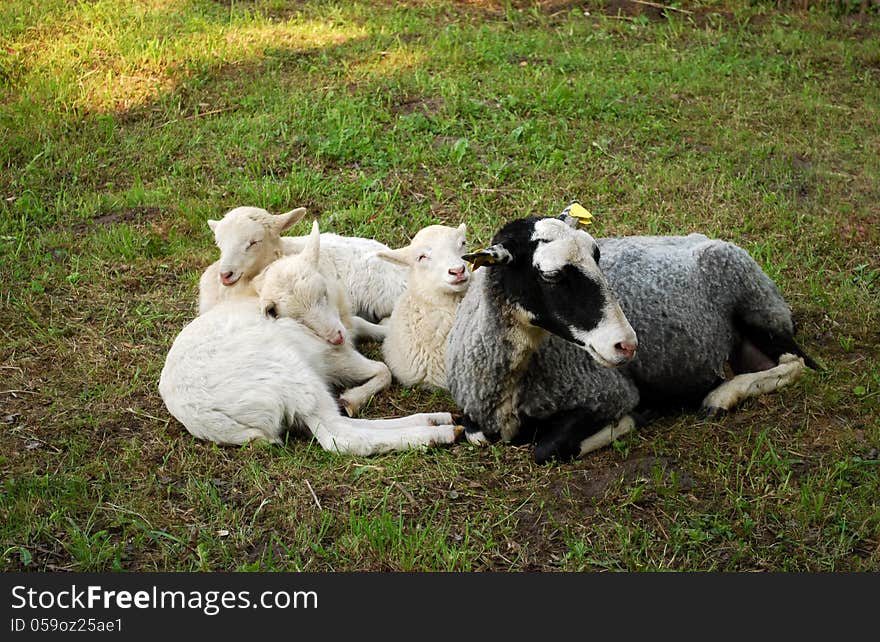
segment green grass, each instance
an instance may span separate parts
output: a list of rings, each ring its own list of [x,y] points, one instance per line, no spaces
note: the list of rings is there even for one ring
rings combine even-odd
[[[784,13],[763,4],[701,2],[667,16],[627,2],[581,3],[409,3],[153,0],[126,3],[12,0],[0,7],[0,372],[0,568],[7,570],[880,570],[880,335],[880,21],[876,14]],[[827,368],[716,422],[685,415],[660,421],[575,464],[537,467],[527,448],[467,446],[366,458],[332,456],[310,442],[226,449],[196,441],[166,413],[155,386],[170,342],[195,312],[198,274],[216,255],[205,220],[243,203],[283,211],[302,204],[321,216],[323,229],[400,244],[425,224],[468,222],[471,247],[486,243],[502,222],[528,214],[554,214],[575,197],[594,212],[596,235],[704,232],[746,247],[778,284],[795,311],[801,344]],[[447,395],[393,387],[366,409],[371,417],[455,408]]]

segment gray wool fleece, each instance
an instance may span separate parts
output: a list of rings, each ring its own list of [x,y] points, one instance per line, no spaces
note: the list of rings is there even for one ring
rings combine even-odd
[[[745,250],[731,243],[709,239],[700,233],[686,236],[609,238],[598,240],[601,253],[600,266],[638,337],[639,344],[635,359],[625,370],[636,380],[643,398],[689,401],[697,401],[724,378],[724,366],[736,347],[738,340],[734,326],[734,318],[783,336],[793,336],[792,312],[775,285]]]
[[[533,417],[543,418],[560,411],[574,408],[588,408],[603,416],[618,419],[633,409],[638,402],[638,393],[634,385],[622,371],[599,366],[586,352],[562,339],[541,331],[545,338],[538,351],[530,355],[521,365],[528,368],[523,372],[514,370],[514,343],[510,339],[515,322],[511,316],[509,307],[486,287],[486,268],[474,273],[472,284],[459,307],[447,342],[447,386],[459,407],[488,435],[499,434],[506,419],[503,413],[504,402],[516,388],[518,411]]]
[[[498,434],[506,417],[498,411],[514,383],[517,387],[517,409],[535,417],[545,417],[561,410],[582,406],[614,419],[630,412],[639,402],[639,389],[653,398],[679,398],[706,394],[717,382],[737,341],[732,323],[734,313],[750,323],[790,337],[793,333],[790,310],[775,285],[745,251],[730,243],[710,240],[702,235],[694,234],[684,237],[632,237],[597,239],[601,250],[600,265],[640,341],[636,359],[624,369],[608,369],[597,364],[584,350],[552,335],[531,358],[522,378],[511,370],[513,346],[508,338],[515,323],[508,306],[486,287],[485,270],[475,272],[472,284],[459,309],[447,343],[447,374],[449,391],[462,410],[488,434]]]

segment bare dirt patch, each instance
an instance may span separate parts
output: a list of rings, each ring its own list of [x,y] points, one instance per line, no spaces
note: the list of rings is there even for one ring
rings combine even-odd
[[[138,206],[114,211],[99,212],[94,218],[74,224],[72,228],[75,234],[83,234],[91,231],[99,227],[127,223],[139,225],[155,222],[163,213],[161,208],[152,206]]]
[[[428,116],[434,115],[440,112],[444,105],[444,100],[440,97],[410,96],[404,96],[396,101],[391,107],[391,112],[398,115],[404,116],[418,112]]]

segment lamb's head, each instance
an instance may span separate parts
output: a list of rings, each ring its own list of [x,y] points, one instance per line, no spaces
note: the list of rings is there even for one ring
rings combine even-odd
[[[470,279],[470,272],[462,256],[466,249],[466,225],[462,224],[457,227],[438,225],[431,225],[424,228],[415,235],[409,245],[395,250],[381,251],[375,254],[381,258],[410,268],[410,286],[423,290],[427,294],[434,292],[450,294],[462,294],[467,290]]]
[[[303,217],[307,211],[302,207],[280,215],[273,215],[263,209],[252,207],[239,207],[228,211],[221,220],[208,220],[207,222],[214,234],[215,242],[221,252],[219,268],[220,281],[223,285],[231,286],[243,277],[252,278],[283,254],[280,237],[281,233]]]
[[[284,257],[273,262],[252,281],[259,295],[262,311],[267,317],[275,319],[282,317],[294,319],[305,326],[319,337],[334,345],[345,343],[346,331],[331,291],[332,284],[319,270],[320,236],[317,221],[315,221],[307,243],[302,252]]]
[[[486,277],[489,290],[513,309],[519,321],[540,327],[581,347],[603,366],[613,367],[633,359],[637,345],[636,334],[626,318],[599,267],[599,249],[592,236],[556,218],[525,218],[508,223],[493,237],[491,247],[465,256],[476,268],[482,265],[492,266]]]

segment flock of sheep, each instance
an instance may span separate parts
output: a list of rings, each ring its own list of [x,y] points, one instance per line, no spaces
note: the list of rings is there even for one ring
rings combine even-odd
[[[220,221],[208,220],[221,256],[199,279],[199,315],[182,330],[170,348],[158,387],[169,412],[195,437],[223,444],[242,444],[255,439],[279,443],[288,430],[306,430],[328,451],[365,455],[456,441],[462,434],[475,445],[495,441],[533,443],[536,461],[575,459],[607,444],[661,412],[700,404],[707,414],[729,410],[745,398],[771,392],[796,380],[813,361],[795,344],[791,311],[772,281],[742,248],[701,235],[594,239],[583,228],[582,208],[574,204],[557,217],[528,217],[509,222],[496,233],[489,248],[468,254],[465,226],[430,225],[416,234],[408,246],[393,250],[378,241],[319,232],[317,221],[308,236],[282,236],[306,214],[303,207],[278,216],[254,207],[233,208]],[[353,418],[372,395],[390,385],[392,378],[407,386],[447,388],[463,414],[427,413],[383,420]],[[382,340],[383,362],[368,359],[355,349],[358,339]]]

